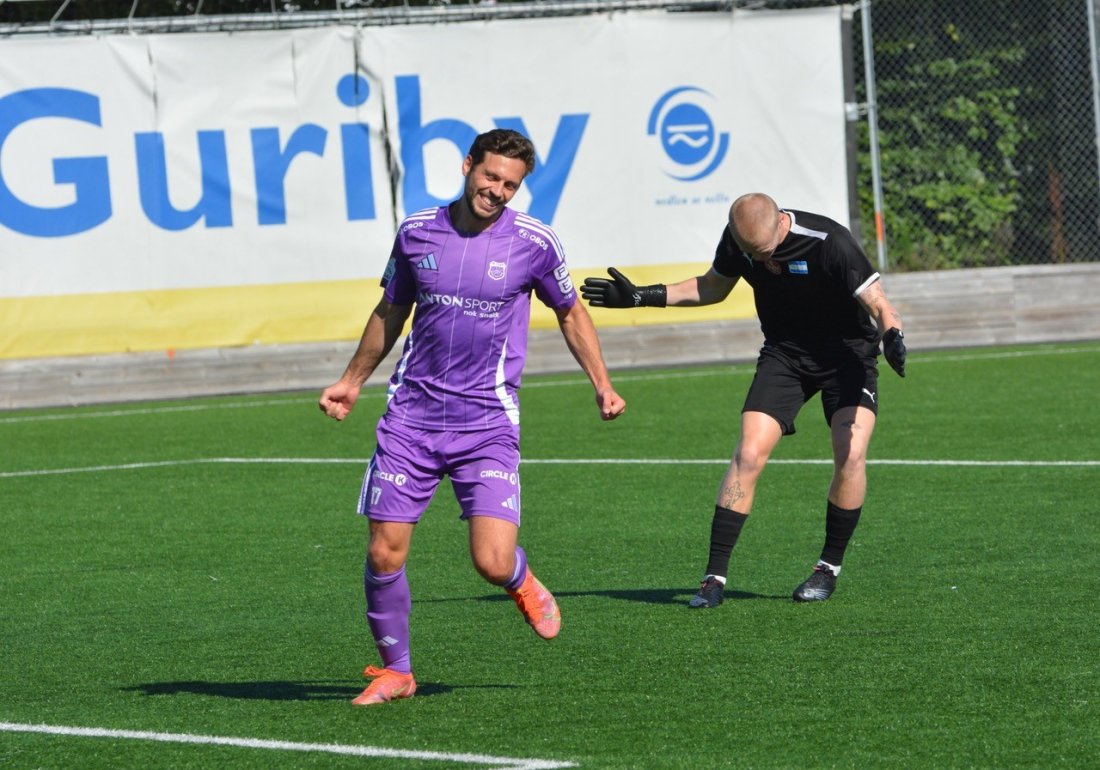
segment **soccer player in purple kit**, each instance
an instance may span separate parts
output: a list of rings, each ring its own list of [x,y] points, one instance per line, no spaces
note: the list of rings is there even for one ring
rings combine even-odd
[[[364,675],[374,680],[352,703],[366,706],[412,696],[417,688],[410,663],[409,620],[411,597],[405,571],[413,530],[444,475],[448,475],[468,526],[471,558],[482,578],[507,590],[537,635],[547,640],[557,636],[562,618],[554,597],[532,573],[518,539],[521,505],[519,473],[519,406],[517,393],[525,360],[532,290],[554,312],[567,345],[592,384],[602,420],[613,420],[625,411],[625,402],[613,389],[591,318],[577,298],[556,234],[543,222],[506,207],[536,163],[534,147],[521,133],[497,128],[477,136],[463,162],[464,194],[449,205],[415,212],[401,223],[382,281],[384,295],[368,319],[360,343],[340,380],[323,391],[318,405],[328,416],[342,421],[353,408],[363,384],[396,343],[415,304],[416,310],[403,352],[390,380],[387,409],[377,424],[377,446],[365,472],[357,510],[369,518],[369,539],[364,578],[368,622],[384,667],[367,666]]]

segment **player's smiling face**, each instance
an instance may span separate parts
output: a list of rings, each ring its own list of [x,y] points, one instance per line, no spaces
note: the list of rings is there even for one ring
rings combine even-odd
[[[474,165],[472,158],[468,156],[464,161],[463,172],[466,178],[464,193],[464,199],[469,213],[483,227],[495,221],[519,189],[526,174],[526,166],[523,160],[504,156],[493,153],[486,153],[482,161]]]

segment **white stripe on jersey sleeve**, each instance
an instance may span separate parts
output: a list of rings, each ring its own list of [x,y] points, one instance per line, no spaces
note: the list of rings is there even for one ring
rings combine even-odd
[[[826,232],[813,230],[795,223],[793,216],[791,216],[791,226],[790,231],[798,235],[816,238],[820,240],[825,240],[828,234]]]
[[[413,213],[407,216],[400,224],[403,225],[408,222],[417,221],[427,221],[432,220],[436,217],[440,207],[431,207]]]
[[[521,212],[517,212],[516,219],[516,223],[538,233],[548,240],[553,246],[558,255],[560,260],[564,261],[565,255],[564,250],[556,234],[551,228],[541,221]]]
[[[859,297],[867,288],[869,286],[880,278],[880,274],[877,272],[870,277],[853,292],[853,297]]]

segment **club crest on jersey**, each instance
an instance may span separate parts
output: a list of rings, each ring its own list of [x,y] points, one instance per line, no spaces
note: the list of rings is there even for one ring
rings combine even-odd
[[[488,277],[494,280],[500,280],[504,278],[506,274],[507,265],[503,262],[490,261],[488,268]]]

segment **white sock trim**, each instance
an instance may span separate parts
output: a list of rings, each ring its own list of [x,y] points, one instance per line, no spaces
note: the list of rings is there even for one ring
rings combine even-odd
[[[838,576],[841,570],[841,566],[837,565],[833,565],[819,559],[816,566],[821,566],[826,568],[832,572],[834,576]]]
[[[727,582],[727,578],[726,577],[710,574],[704,575],[704,583],[707,579],[712,578],[719,582],[721,585],[725,586]]]

